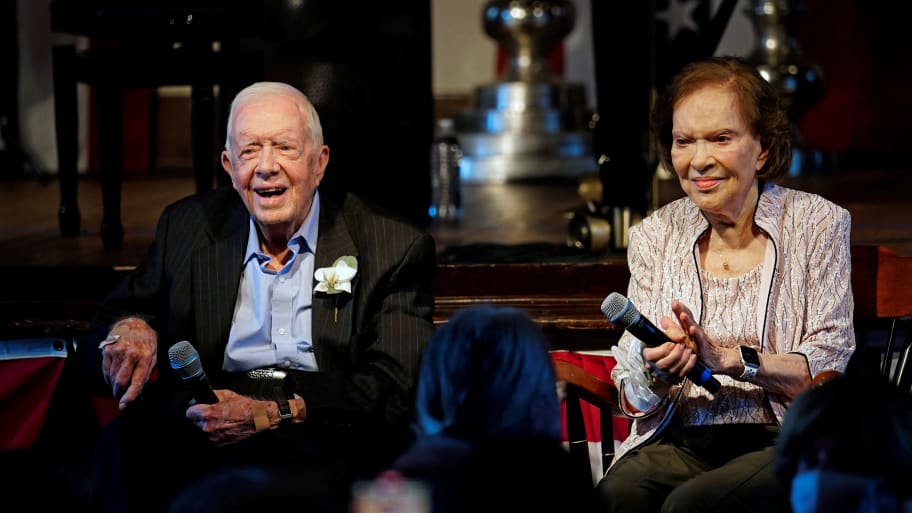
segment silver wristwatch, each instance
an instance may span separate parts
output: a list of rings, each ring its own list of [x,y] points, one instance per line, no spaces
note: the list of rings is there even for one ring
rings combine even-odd
[[[739,379],[743,381],[750,381],[755,377],[760,367],[760,361],[758,351],[751,346],[740,345],[738,347],[740,359],[744,369]]]

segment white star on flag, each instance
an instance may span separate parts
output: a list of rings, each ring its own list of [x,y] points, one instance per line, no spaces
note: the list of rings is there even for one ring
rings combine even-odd
[[[665,10],[656,12],[656,17],[664,22],[668,27],[667,39],[670,41],[674,40],[679,32],[686,29],[694,32],[698,32],[699,28],[693,16],[693,12],[699,4],[700,0],[685,0],[681,2],[674,0],[669,0],[667,9]]]

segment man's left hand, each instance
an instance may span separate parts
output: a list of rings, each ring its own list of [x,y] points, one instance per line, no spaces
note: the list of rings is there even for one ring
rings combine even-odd
[[[238,394],[230,390],[214,390],[219,402],[212,404],[196,404],[189,407],[186,412],[186,417],[207,435],[209,440],[218,446],[228,445],[245,439],[257,432],[255,417],[255,411],[264,412],[269,401],[261,401]]]

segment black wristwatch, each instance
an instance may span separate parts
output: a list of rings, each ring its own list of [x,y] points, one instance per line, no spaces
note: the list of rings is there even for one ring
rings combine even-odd
[[[293,422],[294,416],[290,407],[289,400],[293,400],[293,396],[289,397],[281,387],[274,387],[274,399],[278,406],[278,410],[281,421],[284,425]]]
[[[760,360],[757,350],[750,346],[740,345],[738,348],[741,362],[744,368],[744,369],[739,379],[743,381],[749,381],[755,377],[760,367]]]

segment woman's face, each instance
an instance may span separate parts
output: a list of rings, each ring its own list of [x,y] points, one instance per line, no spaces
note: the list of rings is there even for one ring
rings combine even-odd
[[[711,217],[733,221],[743,216],[747,210],[753,211],[754,203],[747,203],[751,192],[757,184],[756,173],[764,166],[768,153],[762,149],[760,141],[752,134],[742,119],[736,95],[730,89],[717,85],[711,85],[698,90],[680,99],[674,110],[673,119],[671,156],[673,165],[683,190],[701,210]]]

